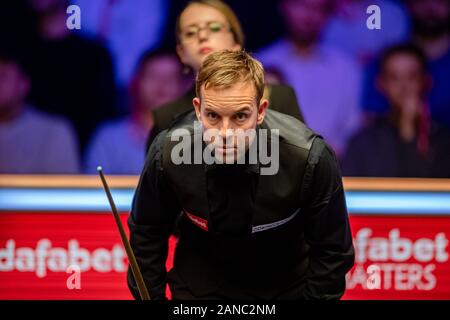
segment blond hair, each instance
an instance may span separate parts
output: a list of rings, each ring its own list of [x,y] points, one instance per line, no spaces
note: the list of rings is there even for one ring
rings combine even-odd
[[[233,35],[234,41],[242,47],[244,47],[245,37],[239,20],[234,12],[227,4],[222,1],[218,0],[193,0],[188,3],[184,8],[182,12],[188,7],[193,4],[198,4],[205,5],[211,7],[215,9],[225,16],[227,21],[230,26],[230,30]],[[177,17],[176,24],[176,39],[178,44],[181,41],[179,36],[181,32],[180,21],[181,14]]]
[[[202,87],[206,88],[210,87],[217,88],[227,88],[239,82],[250,82],[254,84],[256,91],[256,101],[259,103],[264,93],[264,70],[261,63],[243,50],[238,51],[225,50],[212,53],[206,57],[196,77],[196,95],[200,98],[200,91]]]

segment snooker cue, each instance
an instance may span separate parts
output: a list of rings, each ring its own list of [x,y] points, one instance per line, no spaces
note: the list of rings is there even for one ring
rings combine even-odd
[[[151,300],[147,289],[138,265],[134,254],[125,232],[114,202],[109,188],[105,178],[103,174],[102,168],[100,165],[97,169],[105,191],[113,214],[118,228],[120,233],[121,238],[127,254],[132,272],[137,285],[138,290],[142,300]]]

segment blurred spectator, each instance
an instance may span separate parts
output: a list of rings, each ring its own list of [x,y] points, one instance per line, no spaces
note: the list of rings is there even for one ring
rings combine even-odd
[[[72,123],[77,133],[81,149],[83,151],[91,133],[100,121],[115,115],[115,90],[111,59],[107,50],[93,40],[89,40],[69,30],[66,26],[67,15],[66,10],[68,2],[64,0],[29,0],[37,16],[37,37],[28,50],[31,77],[33,85],[30,99],[39,109],[52,113],[66,116]]]
[[[135,66],[140,55],[144,50],[154,48],[158,43],[162,34],[167,11],[168,0],[135,0],[131,1],[127,0],[72,0],[71,2],[79,6],[81,11],[82,18],[81,27],[81,32],[89,34],[104,40],[112,53],[115,66],[117,81],[121,86],[126,86],[129,81]]]
[[[433,84],[429,94],[430,111],[433,119],[440,122],[450,128],[450,34],[449,30],[450,12],[450,0],[408,0],[406,1],[412,20],[412,31],[411,40],[424,51],[428,62],[428,66],[433,80]],[[363,106],[366,111],[374,113],[380,113],[385,112],[388,108],[388,103],[377,89],[374,83],[378,67],[378,62],[374,62],[366,72],[365,86],[363,98]]]
[[[234,12],[225,2],[218,0],[193,0],[183,7],[175,23],[176,39],[176,48],[178,56],[188,71],[198,72],[203,61],[210,53],[222,50],[241,50],[244,46],[244,36],[240,22]],[[186,93],[175,100],[161,106],[154,111],[154,126],[149,135],[147,150],[151,143],[158,133],[167,128],[180,115],[193,109],[192,101],[195,96],[194,82],[192,80],[191,87]],[[264,95],[269,101],[269,107],[279,112],[284,113],[304,121],[294,90],[290,87],[282,85],[274,85],[266,83]]]
[[[0,173],[25,173],[29,174],[60,173],[77,173],[79,169],[78,156],[75,136],[67,122],[60,118],[54,116],[50,116],[35,110],[25,102],[30,88],[30,81],[17,58],[10,53],[0,52]]]
[[[329,44],[337,46],[353,57],[362,66],[369,62],[384,48],[393,44],[406,41],[409,35],[409,21],[404,8],[394,1],[390,0],[337,0],[338,3],[336,15],[333,16],[324,33],[324,41]],[[381,18],[381,29],[372,30],[368,29],[366,22],[369,17],[366,9],[371,5],[376,5],[380,8]]]
[[[280,4],[281,11],[287,25],[288,33],[287,38],[278,41],[260,52],[258,56],[266,67],[279,69],[285,77],[287,82],[294,87],[301,103],[306,123],[328,141],[339,155],[344,152],[348,137],[354,132],[359,125],[359,110],[358,103],[359,95],[360,75],[358,67],[346,55],[339,52],[334,48],[320,42],[322,33],[333,10],[333,0],[283,0]]]
[[[260,48],[277,39],[283,34],[283,26],[282,19],[277,9],[279,0],[266,0],[258,2],[253,1],[233,0],[224,0],[228,7],[233,11],[240,23],[243,31],[250,36],[245,39],[245,49],[253,53],[258,48]],[[193,0],[164,0],[168,2],[168,11],[167,20],[163,42],[166,47],[175,47],[177,40],[174,36],[174,32],[173,27],[179,19],[179,15],[187,6]],[[257,3],[257,15],[255,9],[255,3]],[[270,23],[265,22],[270,21]]]
[[[450,177],[450,132],[444,127],[439,126],[429,118],[426,94],[431,82],[426,70],[426,59],[420,49],[410,45],[400,45],[388,49],[381,59],[381,72],[378,78],[378,86],[389,102],[390,107],[388,115],[377,120],[371,125],[354,136],[351,140],[347,154],[343,162],[343,174],[353,176],[415,177]]]
[[[145,145],[148,133],[153,125],[153,119],[152,110],[156,107],[168,102],[182,94],[183,87],[182,68],[175,54],[159,51],[145,53],[142,57],[130,86],[131,106],[131,115],[123,120],[105,124],[100,127],[94,137],[88,149],[86,163],[86,172],[94,173],[98,165],[102,165],[105,171],[110,174],[139,174],[142,170],[145,158]]]

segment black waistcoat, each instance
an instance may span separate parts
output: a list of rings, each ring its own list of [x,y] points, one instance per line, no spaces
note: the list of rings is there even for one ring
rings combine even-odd
[[[210,218],[210,205],[208,201],[206,163],[192,164],[194,158],[192,151],[191,164],[174,164],[171,160],[171,152],[178,141],[171,141],[171,135],[175,129],[185,129],[181,135],[191,140],[190,151],[194,150],[195,143],[201,143],[201,134],[195,134],[194,125],[195,113],[193,112],[174,124],[165,134],[161,149],[163,177],[174,192],[182,208],[182,217],[179,222],[179,240],[175,255],[174,270],[195,294],[200,295],[213,292],[224,285],[239,288],[256,297],[267,298],[273,297],[284,288],[301,279],[308,264],[307,256],[308,247],[303,240],[302,222],[305,214],[302,210],[302,183],[310,148],[316,135],[297,119],[268,109],[265,118],[259,129],[278,129],[279,145],[279,169],[275,175],[258,175],[252,215],[252,227],[245,235],[235,236],[217,233]],[[259,163],[260,169],[264,166]]]

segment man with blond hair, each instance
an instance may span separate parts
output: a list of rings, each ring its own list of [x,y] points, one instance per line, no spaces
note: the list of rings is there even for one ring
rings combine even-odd
[[[129,221],[130,241],[152,299],[165,299],[165,289],[168,282],[174,299],[339,299],[345,291],[345,274],[353,265],[354,253],[341,176],[334,153],[323,140],[295,118],[269,109],[267,100],[263,98],[264,82],[264,71],[261,64],[244,51],[226,51],[214,52],[205,59],[196,77],[196,96],[193,100],[194,110],[178,118],[170,128],[160,133],[152,143],[135,195]],[[165,267],[169,239],[176,225],[179,237],[172,270],[167,274]],[[135,298],[140,297],[135,283],[129,271],[128,284]]]

